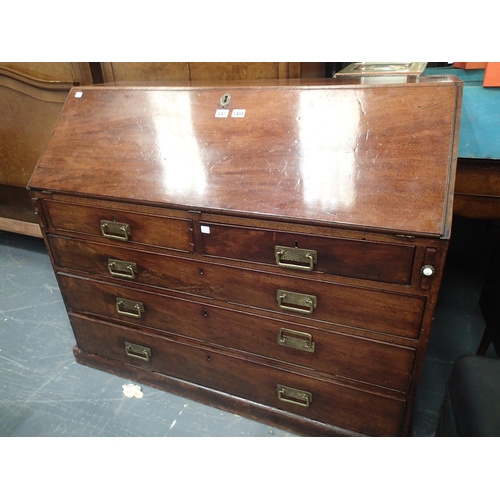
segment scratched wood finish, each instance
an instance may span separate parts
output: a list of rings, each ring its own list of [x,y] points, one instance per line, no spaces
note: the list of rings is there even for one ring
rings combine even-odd
[[[414,245],[374,243],[361,240],[320,237],[312,235],[264,230],[255,228],[241,227],[210,223],[203,223],[202,240],[204,254],[216,257],[221,257],[241,261],[276,264],[275,245],[291,248],[314,250],[317,255],[313,269],[319,272],[400,284],[409,284],[415,249]]]
[[[208,298],[212,297],[221,300],[278,312],[282,311],[277,300],[277,293],[279,289],[317,297],[317,306],[311,315],[314,319],[406,337],[418,338],[426,299],[418,296],[389,293],[367,288],[343,286],[301,277],[282,276],[216,264],[202,263],[196,260],[155,254],[98,244],[85,243],[60,237],[49,237],[49,243],[57,268],[82,271],[105,278],[109,277],[108,258],[136,264],[137,270],[133,279],[114,277],[115,281],[130,281]],[[288,311],[291,316],[304,316],[303,312]]]
[[[48,222],[52,228],[59,231],[91,236],[103,236],[101,228],[101,221],[111,221],[127,225],[129,230],[126,241],[171,249],[187,252],[193,252],[192,220],[181,217],[173,217],[166,215],[149,215],[121,210],[107,206],[87,207],[70,203],[48,202],[45,206]],[[123,237],[123,233],[104,230],[107,235]],[[111,243],[121,241],[104,236]]]
[[[376,85],[358,81],[298,82],[164,88],[82,88],[82,95],[71,94],[28,186],[78,342],[74,351],[77,361],[196,399],[307,435],[407,435],[448,246],[460,110],[461,86],[455,79],[421,79],[404,84]],[[273,250],[276,245],[318,250],[318,262],[312,270],[281,268]],[[132,235],[127,241],[110,240],[99,231],[101,217],[130,225]],[[110,273],[109,258],[127,262],[136,270],[128,278]],[[294,304],[289,295],[283,300],[278,289],[316,298],[316,306]],[[152,358],[132,357],[125,350],[125,341],[151,349]],[[117,306],[117,299],[139,301],[145,309],[140,318],[122,314],[137,311],[131,304]],[[227,118],[216,118],[224,92],[232,95]],[[299,341],[312,337],[315,351],[309,353]],[[277,393],[277,384],[285,384],[294,395]],[[279,343],[284,327],[287,347]],[[233,109],[245,116],[231,118]],[[313,400],[303,405],[309,391]]]
[[[109,359],[142,367],[204,386],[237,396],[259,404],[284,410],[367,435],[382,436],[395,434],[404,409],[404,401],[380,393],[362,391],[341,383],[327,383],[321,379],[259,363],[257,359],[251,360],[228,354],[207,347],[195,346],[111,324],[99,323],[94,320],[87,320],[77,316],[70,316],[78,347],[89,353],[98,352]],[[312,393],[314,404],[306,408],[278,400],[277,384],[300,388]],[[125,341],[150,346],[152,353],[149,362],[128,356],[123,347]],[[337,411],[331,412],[333,406]]]
[[[287,319],[274,319],[264,318],[257,313],[241,310],[236,310],[214,305],[211,301],[194,302],[185,297],[159,294],[130,287],[124,287],[119,290],[114,285],[62,274],[59,277],[59,284],[69,310],[82,314],[92,314],[108,320],[167,332],[244,352],[251,353],[327,373],[335,372],[339,377],[383,386],[402,392],[406,392],[416,349],[349,335],[331,329],[313,327],[295,323]],[[279,343],[278,338],[281,329],[309,334],[316,347],[313,352],[303,351]],[[116,304],[118,298],[143,303],[144,311],[140,318],[119,314]],[[367,364],[366,359],[372,360]]]
[[[316,81],[309,87],[295,87],[289,82],[283,86],[193,88],[168,91],[156,88],[81,88],[83,95],[77,99],[72,91],[59,123],[30,183],[32,187],[130,201],[147,200],[151,203],[169,206],[201,208],[220,212],[364,227],[441,236],[449,234],[451,215],[448,199],[453,189],[453,150],[456,119],[456,103],[461,90],[454,79],[438,84],[433,79],[416,84],[387,86],[348,85],[334,81],[322,86]],[[228,110],[245,109],[244,118],[215,118],[222,94],[230,89],[232,97]]]

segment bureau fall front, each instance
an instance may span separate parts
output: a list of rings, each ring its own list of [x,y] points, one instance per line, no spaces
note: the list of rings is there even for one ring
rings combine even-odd
[[[413,402],[424,357],[450,235],[462,86],[457,78],[420,78],[391,84],[356,80],[277,81],[180,87],[80,87],[72,90],[28,186],[76,338],[74,353],[78,362],[305,435],[350,435],[395,436],[409,433]]]

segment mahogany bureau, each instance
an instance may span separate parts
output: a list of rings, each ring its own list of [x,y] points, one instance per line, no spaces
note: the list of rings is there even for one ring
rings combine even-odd
[[[403,83],[351,80],[277,81],[180,87],[80,87],[72,90],[28,186],[76,338],[74,353],[78,362],[305,435],[352,435],[393,436],[409,434],[412,407],[434,311],[450,234],[462,83],[452,77],[418,78]]]

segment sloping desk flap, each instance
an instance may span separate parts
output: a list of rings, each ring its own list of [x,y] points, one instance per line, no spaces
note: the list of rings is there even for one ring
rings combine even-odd
[[[230,214],[309,222],[442,236],[448,233],[454,175],[461,82],[453,78],[420,78],[411,83],[389,85],[363,84],[359,81],[269,82],[192,87],[82,87],[72,90],[46,149],[30,181],[29,187],[65,193]]]

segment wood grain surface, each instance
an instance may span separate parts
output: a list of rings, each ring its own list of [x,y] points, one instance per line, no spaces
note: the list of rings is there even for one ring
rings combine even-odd
[[[448,235],[451,215],[448,200],[453,188],[456,109],[460,88],[456,80],[438,84],[431,80],[401,86],[350,84],[328,81],[321,86],[317,80],[309,87],[294,87],[290,80],[282,86],[236,86],[176,88],[80,88],[81,97],[77,98],[74,90],[70,95],[59,123],[30,183],[35,188],[132,201],[147,199],[149,203],[170,207],[204,208],[209,211],[364,227],[441,236]],[[222,109],[220,100],[225,91],[231,94],[228,118],[216,118],[216,111]],[[234,110],[245,110],[242,118],[231,117]]]

